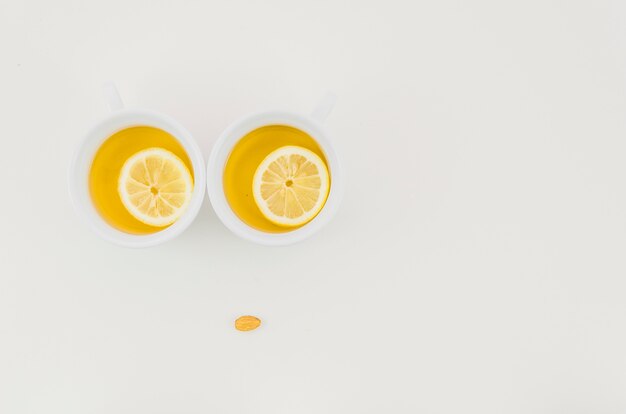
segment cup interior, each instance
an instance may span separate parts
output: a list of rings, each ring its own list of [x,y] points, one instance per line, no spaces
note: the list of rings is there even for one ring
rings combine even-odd
[[[225,130],[214,147],[209,160],[207,172],[207,185],[210,200],[219,218],[229,229],[242,238],[264,245],[285,245],[294,243],[304,239],[315,233],[329,221],[336,212],[343,190],[343,176],[338,158],[326,132],[320,124],[310,118],[300,115],[287,112],[275,111],[251,115],[235,123]],[[257,129],[273,125],[289,126],[304,132],[316,142],[323,153],[331,178],[331,183],[329,195],[321,211],[310,221],[302,226],[290,231],[280,233],[263,231],[253,227],[241,219],[229,204],[224,187],[224,173],[226,164],[233,149],[245,135]]]
[[[145,247],[162,243],[177,236],[189,226],[196,216],[201,206],[205,185],[205,173],[204,162],[199,148],[190,133],[174,120],[166,116],[151,111],[126,109],[115,112],[97,124],[86,134],[75,155],[69,171],[69,186],[72,199],[77,211],[96,233],[107,240],[123,246],[132,247]],[[89,175],[94,156],[105,141],[118,131],[135,126],[148,126],[160,129],[172,135],[184,149],[191,163],[194,177],[194,187],[191,202],[184,214],[175,222],[169,226],[153,233],[145,234],[133,234],[122,231],[114,227],[105,220],[96,209],[89,190]]]

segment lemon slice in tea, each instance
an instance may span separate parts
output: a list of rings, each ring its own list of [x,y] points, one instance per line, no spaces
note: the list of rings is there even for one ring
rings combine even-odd
[[[289,227],[301,226],[315,217],[322,208],[328,196],[330,184],[329,173],[325,163],[317,154],[305,148],[297,146],[285,146],[275,150],[264,159],[255,172],[253,180],[253,190],[254,200],[265,218],[278,225]]]
[[[193,187],[193,178],[183,161],[171,152],[161,148],[150,148],[138,152],[131,156],[123,165],[118,182],[118,192],[123,204],[132,216],[143,223],[157,227],[164,227],[173,223],[183,214],[191,199]]]

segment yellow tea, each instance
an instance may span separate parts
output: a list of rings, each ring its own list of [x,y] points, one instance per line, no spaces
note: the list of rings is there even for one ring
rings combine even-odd
[[[121,200],[118,190],[118,182],[122,168],[127,160],[140,151],[152,148],[162,148],[176,155],[186,166],[193,178],[193,169],[188,155],[178,140],[168,133],[160,129],[147,126],[138,126],[124,129],[115,133],[104,142],[98,150],[92,163],[89,176],[89,187],[92,200],[98,212],[112,226],[122,231],[133,234],[148,234],[160,231],[165,227],[156,227],[143,223],[131,215]]]
[[[253,181],[256,170],[268,155],[279,148],[286,146],[296,146],[305,148],[313,152],[320,157],[327,168],[327,161],[321,148],[315,140],[305,132],[293,127],[284,125],[268,125],[252,131],[239,140],[231,152],[225,166],[223,180],[225,196],[233,212],[244,222],[248,225],[259,230],[272,233],[281,233],[291,231],[299,227],[284,227],[273,223],[264,216],[255,201],[253,194]]]

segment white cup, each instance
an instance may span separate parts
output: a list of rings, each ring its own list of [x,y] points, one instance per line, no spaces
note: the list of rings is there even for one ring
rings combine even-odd
[[[114,85],[110,83],[104,86],[112,113],[93,127],[84,137],[75,154],[69,169],[69,192],[76,210],[81,217],[95,232],[103,238],[118,245],[129,247],[144,247],[153,246],[171,240],[180,234],[193,222],[199,211],[204,197],[205,187],[205,168],[203,159],[200,149],[190,133],[172,118],[151,111],[134,109],[124,109],[120,98]],[[194,179],[194,188],[191,200],[187,209],[179,219],[167,228],[151,234],[141,235],[131,234],[118,230],[106,222],[97,211],[91,199],[88,182],[89,172],[95,155],[103,142],[116,132],[134,126],[151,126],[167,132],[177,139],[185,150],[192,164]]]
[[[305,116],[289,112],[279,111],[273,111],[254,114],[241,119],[228,127],[221,135],[213,148],[209,159],[207,171],[207,185],[210,201],[219,219],[235,234],[247,240],[261,244],[275,246],[292,244],[302,240],[314,234],[330,221],[338,209],[344,188],[344,177],[338,157],[322,124],[333,108],[336,98],[333,94],[328,94],[318,105],[310,116]],[[303,131],[310,135],[320,146],[328,163],[331,180],[331,186],[329,194],[324,206],[315,218],[303,226],[292,231],[281,233],[269,233],[258,230],[243,222],[232,210],[226,198],[223,186],[223,175],[226,163],[233,148],[246,134],[258,128],[270,125],[287,125]]]

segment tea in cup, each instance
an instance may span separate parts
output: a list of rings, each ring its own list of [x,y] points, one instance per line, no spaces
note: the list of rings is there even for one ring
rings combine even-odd
[[[212,151],[208,167],[208,191],[211,202],[221,221],[236,234],[246,239],[268,245],[281,245],[293,243],[310,236],[328,222],[337,209],[343,186],[343,178],[337,156],[321,124],[335,103],[332,94],[322,102],[310,117],[279,111],[256,114],[243,119],[229,127],[222,135]]]
[[[109,84],[108,91],[113,113],[94,127],[86,136],[75,155],[70,171],[70,192],[77,210],[98,234],[108,240],[124,246],[139,247],[158,244],[177,236],[193,221],[199,210],[204,195],[205,169],[200,150],[188,131],[171,118],[151,111],[123,109],[115,88]]]

